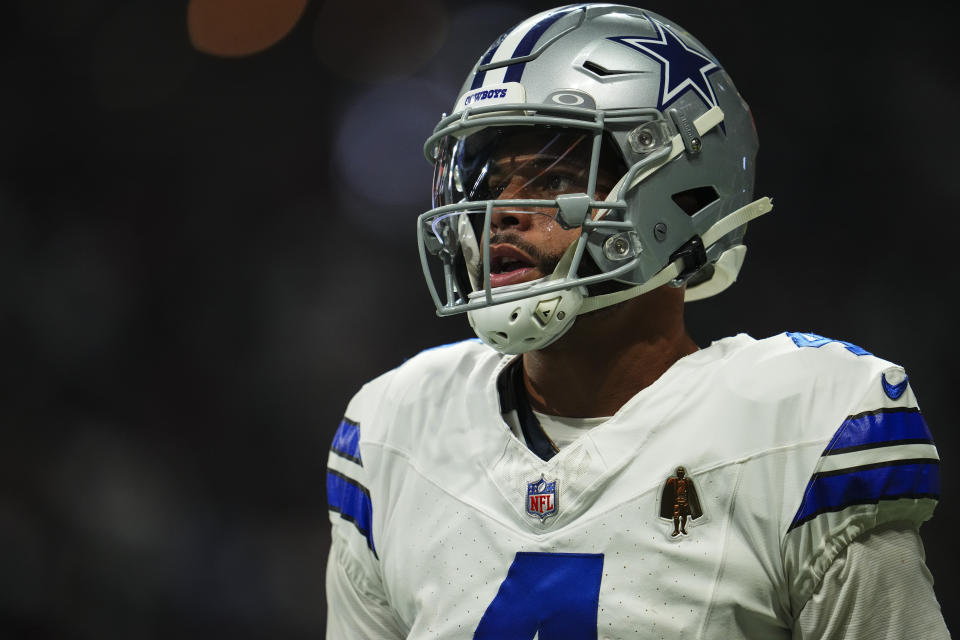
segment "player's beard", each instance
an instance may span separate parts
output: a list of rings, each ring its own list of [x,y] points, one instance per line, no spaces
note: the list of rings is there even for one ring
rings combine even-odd
[[[514,246],[522,251],[531,258],[534,267],[539,271],[542,276],[550,276],[555,270],[565,252],[549,253],[542,251],[537,246],[523,240],[521,235],[515,232],[508,231],[491,235],[490,244],[508,244]],[[588,295],[593,296],[608,294],[624,290],[633,285],[614,280],[609,280],[587,286]],[[602,272],[589,254],[585,252],[577,271],[578,277],[586,277],[599,274]]]
[[[537,269],[542,276],[548,276],[553,273],[563,255],[563,251],[556,253],[548,253],[543,251],[537,246],[523,240],[521,234],[513,232],[507,231],[492,235],[490,239],[490,245],[507,244],[516,247],[530,258],[533,266]]]

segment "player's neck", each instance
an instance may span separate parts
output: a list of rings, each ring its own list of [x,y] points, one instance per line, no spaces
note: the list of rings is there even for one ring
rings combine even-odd
[[[532,407],[544,413],[570,417],[596,417],[612,415],[635,394],[655,381],[678,360],[698,349],[684,328],[682,290],[662,288],[613,307],[580,317],[568,333],[561,340],[547,348],[524,355],[525,384]]]

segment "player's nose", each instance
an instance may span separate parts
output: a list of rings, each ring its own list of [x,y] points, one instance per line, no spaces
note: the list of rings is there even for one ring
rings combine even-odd
[[[526,213],[510,207],[498,208],[493,209],[491,220],[491,230],[495,232],[503,231],[509,229],[517,231],[523,231],[530,228],[531,224],[531,213]]]

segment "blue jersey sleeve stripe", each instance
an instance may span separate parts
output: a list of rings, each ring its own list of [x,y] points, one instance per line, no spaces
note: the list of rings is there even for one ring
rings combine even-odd
[[[360,436],[359,424],[348,419],[344,418],[341,422],[336,433],[335,433],[331,447],[332,452],[362,465],[360,454],[359,441]]]
[[[886,410],[861,414],[847,418],[825,450],[823,455],[829,455],[839,450],[904,440],[932,441],[932,435],[918,409],[908,409]]]
[[[901,464],[874,465],[842,473],[815,476],[808,484],[803,502],[790,527],[792,529],[822,513],[839,511],[850,506],[860,504],[875,504],[882,500],[890,500],[902,498],[939,498],[940,489],[939,466],[938,461],[905,461]]]
[[[341,517],[353,523],[361,534],[365,537],[371,550],[376,554],[372,533],[372,503],[367,489],[352,479],[334,470],[328,470],[327,477],[327,492],[329,509],[340,514]]]

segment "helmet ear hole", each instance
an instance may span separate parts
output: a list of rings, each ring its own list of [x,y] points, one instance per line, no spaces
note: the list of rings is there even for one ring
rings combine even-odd
[[[673,194],[672,199],[689,217],[694,215],[720,198],[714,186],[701,186]]]

